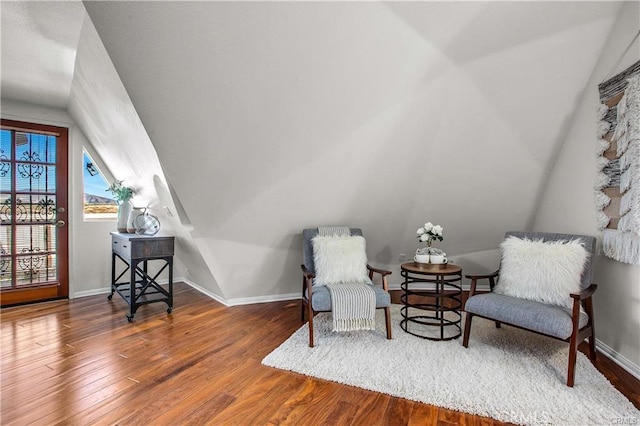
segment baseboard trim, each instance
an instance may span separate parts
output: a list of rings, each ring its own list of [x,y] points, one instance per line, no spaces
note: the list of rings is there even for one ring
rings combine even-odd
[[[109,294],[111,290],[110,285],[109,287],[104,287],[96,289],[87,290],[74,292],[70,294],[69,299],[74,299],[78,298],[91,296],[105,294]],[[186,282],[185,278],[175,278],[173,283],[182,282]],[[158,280],[159,284],[168,284],[168,279],[162,279]]]
[[[82,291],[75,292],[68,298],[73,299],[85,297],[110,293],[110,287],[105,287],[101,288]]]
[[[191,287],[207,296],[228,307],[233,306],[228,303],[227,300],[216,294],[210,291],[187,279],[182,278],[181,281],[185,283]]]
[[[183,277],[178,277],[174,279],[174,283],[183,282],[198,291],[224,305],[228,307],[260,303],[267,303],[300,299],[300,294],[296,293],[240,298],[226,299],[218,295]],[[111,290],[110,286],[94,289],[74,292],[70,297],[70,299],[99,295],[104,294],[109,294]],[[168,280],[157,280],[161,284],[167,284]]]
[[[600,340],[596,339],[596,349],[619,366],[632,375],[637,379],[640,380],[640,366],[637,365]]]
[[[284,294],[241,298],[225,299],[210,291],[205,289],[193,282],[185,279],[181,280],[196,290],[210,297],[228,307],[252,304],[263,303],[300,299],[300,294],[296,293]]]
[[[251,304],[277,302],[281,301],[298,300],[302,297],[300,293],[288,293],[290,294],[285,294],[251,297],[230,299],[226,301],[231,305],[229,306],[235,306]]]

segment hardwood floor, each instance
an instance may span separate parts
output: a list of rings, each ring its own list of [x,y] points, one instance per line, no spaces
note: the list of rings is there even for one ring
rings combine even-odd
[[[325,424],[446,425],[451,424],[496,425],[500,422],[278,370],[260,365],[261,360],[299,327],[300,306],[297,301],[242,306],[227,308],[183,284],[176,284],[174,313],[167,316],[165,304],[146,305],[137,311],[133,324],[126,321],[126,304],[116,296],[109,302],[104,295],[3,309],[1,313],[1,425],[56,425],[117,424],[121,425],[234,424]],[[639,384],[637,380],[600,355],[598,366],[622,392],[640,408]]]

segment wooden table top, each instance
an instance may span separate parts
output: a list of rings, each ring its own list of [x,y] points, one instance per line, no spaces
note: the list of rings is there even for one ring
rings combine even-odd
[[[458,265],[450,264],[429,264],[414,262],[409,262],[401,265],[401,269],[405,271],[414,273],[423,274],[445,274],[443,275],[460,273],[461,269]]]

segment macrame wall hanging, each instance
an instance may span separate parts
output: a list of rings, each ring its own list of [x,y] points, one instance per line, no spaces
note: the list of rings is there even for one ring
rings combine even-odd
[[[621,262],[640,265],[640,60],[624,71],[599,85],[600,98],[597,153],[597,166],[598,170],[595,186],[595,199],[598,212],[598,228],[603,231],[602,250],[604,255]]]

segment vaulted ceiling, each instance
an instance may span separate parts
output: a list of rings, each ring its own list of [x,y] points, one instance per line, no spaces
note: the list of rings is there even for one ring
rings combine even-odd
[[[50,82],[37,80],[37,67],[55,66],[38,55],[21,55],[2,52],[2,95],[33,101],[33,85],[42,85],[51,105],[65,105],[80,122],[97,122],[100,108],[84,108],[94,92],[78,82],[76,92],[69,87],[69,76],[78,80],[78,64],[82,64],[85,84],[98,70],[80,32],[96,29],[121,82],[132,107],[147,137],[185,227],[198,252],[215,280],[214,291],[229,299],[297,292],[302,228],[326,224],[343,224],[362,227],[367,235],[371,262],[397,268],[399,254],[411,256],[417,245],[415,229],[428,220],[445,228],[443,247],[450,255],[472,263],[474,254],[495,248],[507,229],[530,229],[536,209],[575,109],[614,22],[621,2],[109,2],[90,1],[83,3],[91,20],[78,26],[74,7],[55,2],[52,11],[70,7],[72,24],[50,37],[45,27],[32,30],[53,44],[61,61],[59,76],[49,71]],[[105,143],[100,132],[86,131],[107,160],[111,149],[130,149],[137,141]],[[76,48],[75,70],[61,60]],[[24,30],[24,24],[12,19],[18,29]],[[3,1],[3,40],[6,9]],[[19,75],[28,66],[32,75]]]
[[[67,108],[74,72],[76,53],[81,30],[86,13],[78,2],[51,2],[45,5],[34,2],[17,2],[3,2],[1,12],[2,24],[0,30],[2,42],[1,56],[2,60],[2,97],[24,101],[52,107]]]

